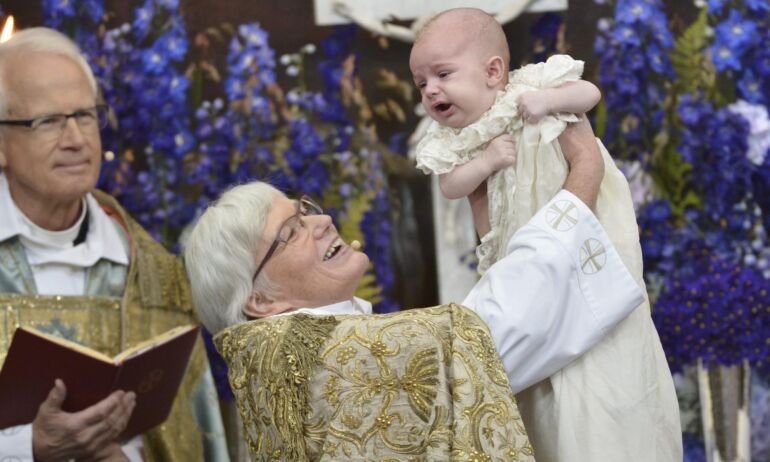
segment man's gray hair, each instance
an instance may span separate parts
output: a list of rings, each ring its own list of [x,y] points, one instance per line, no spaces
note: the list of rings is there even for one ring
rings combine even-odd
[[[202,322],[210,332],[216,333],[225,328],[248,320],[242,311],[254,290],[267,294],[274,291],[264,273],[259,276],[256,287],[251,281],[257,265],[256,258],[267,218],[276,198],[285,197],[283,193],[266,183],[254,182],[248,184],[236,186],[226,192],[203,213],[187,239],[184,252],[185,265],[190,280],[194,305]]]
[[[26,56],[32,53],[49,53],[61,55],[71,59],[82,69],[96,98],[98,94],[98,86],[91,68],[78,47],[72,40],[65,35],[53,29],[42,27],[35,27],[22,30],[14,35],[6,42],[0,45],[0,116],[7,116],[8,90],[6,84],[6,74],[9,70],[4,67],[9,57],[16,56]]]

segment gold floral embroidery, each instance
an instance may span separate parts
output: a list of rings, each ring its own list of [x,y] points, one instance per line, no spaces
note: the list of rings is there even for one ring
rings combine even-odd
[[[412,461],[447,460],[487,462],[533,460],[532,452],[504,371],[487,329],[475,313],[456,305],[373,316],[312,317],[299,315],[255,321],[230,328],[216,337],[217,346],[230,366],[230,377],[244,424],[246,437],[253,460],[353,460]]]
[[[337,357],[336,359],[338,363],[342,365],[347,364],[347,362],[354,358],[357,352],[356,348],[348,347],[341,350],[337,353]]]

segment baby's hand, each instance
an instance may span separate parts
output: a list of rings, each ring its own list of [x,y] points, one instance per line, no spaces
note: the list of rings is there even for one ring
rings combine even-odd
[[[523,120],[528,123],[534,124],[538,122],[546,115],[550,112],[550,108],[549,99],[545,90],[536,90],[523,93],[517,98],[518,110]]]
[[[517,154],[517,150],[516,143],[511,135],[506,133],[498,136],[492,140],[486,148],[479,156],[486,164],[490,170],[490,174],[507,167],[515,165]]]

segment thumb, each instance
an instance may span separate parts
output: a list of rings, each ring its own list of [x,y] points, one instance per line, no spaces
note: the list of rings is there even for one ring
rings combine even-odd
[[[44,406],[51,408],[53,410],[57,410],[61,409],[62,404],[66,397],[66,387],[63,381],[57,378],[54,386],[49,393],[46,399],[42,404],[41,407]]]

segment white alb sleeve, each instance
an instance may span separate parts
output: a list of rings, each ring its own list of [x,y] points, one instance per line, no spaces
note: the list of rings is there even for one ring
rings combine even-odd
[[[514,392],[518,392],[558,371],[588,350],[644,300],[644,295],[627,270],[602,227],[589,208],[568,191],[562,190],[509,240],[505,257],[493,265],[472,289],[463,304],[477,312],[488,325]]]
[[[32,435],[32,424],[25,424],[0,430],[0,462],[5,460],[22,462],[33,462]]]
[[[34,462],[32,442],[32,424],[25,424],[0,430],[0,462],[10,461],[13,462]],[[142,454],[143,442],[141,436],[137,436],[121,447],[130,462],[141,462],[144,460]]]

